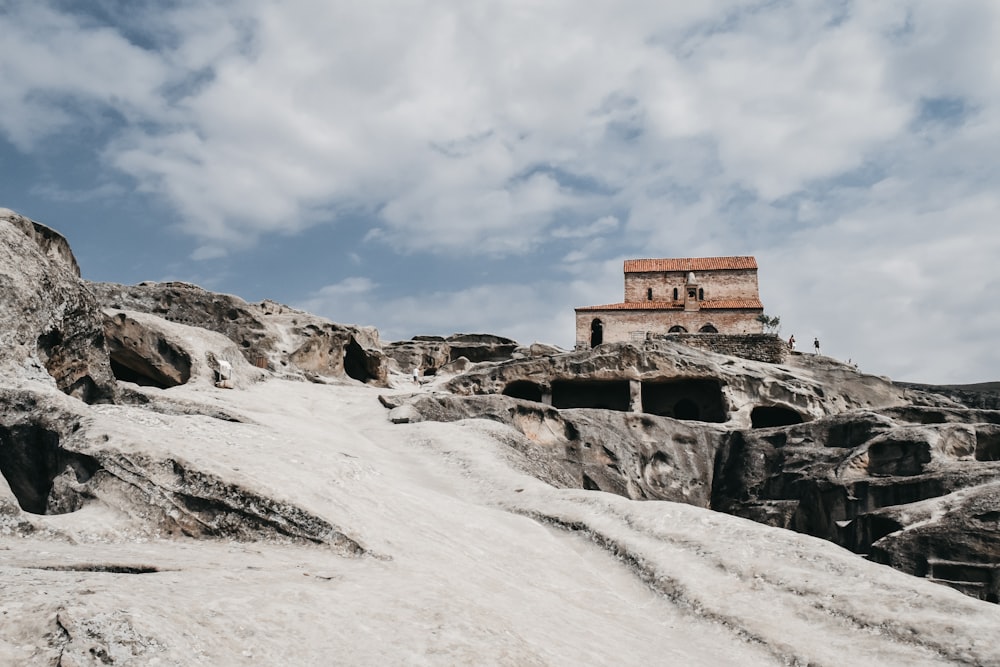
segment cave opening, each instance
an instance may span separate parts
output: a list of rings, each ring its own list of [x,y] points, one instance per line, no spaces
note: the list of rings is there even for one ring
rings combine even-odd
[[[751,413],[751,422],[752,428],[767,428],[793,425],[803,423],[803,417],[797,412],[789,408],[778,406],[758,406],[753,409]]]
[[[343,364],[345,373],[350,377],[361,382],[366,382],[377,379],[376,376],[369,372],[368,365],[368,357],[363,347],[352,336],[345,347]]]
[[[1000,460],[1000,431],[992,429],[988,430],[983,430],[977,429],[976,438],[975,459],[978,461],[996,461]]]
[[[537,383],[525,380],[517,380],[506,385],[502,392],[503,395],[534,402],[542,402],[542,387]]]
[[[612,380],[606,381],[584,380],[559,380],[552,382],[552,405],[557,408],[589,408],[606,409],[620,411],[628,411],[630,407],[630,389],[628,380]]]
[[[112,372],[115,378],[120,381],[130,382],[142,386],[149,386],[161,389],[165,389],[176,385],[176,383],[167,381],[160,374],[153,372],[143,372],[133,367],[135,365],[141,366],[141,364],[129,364],[123,361],[120,354],[112,353],[110,356],[110,364]]]
[[[140,385],[165,389],[187,383],[191,376],[192,361],[189,354],[160,335],[121,313],[105,320],[105,338],[108,345],[111,370],[116,379]]]
[[[85,455],[66,451],[60,447],[60,433],[34,424],[7,427],[0,426],[0,470],[23,511],[39,515],[67,513],[79,508],[79,499],[67,497],[53,498],[54,479],[68,473],[78,484],[88,481],[100,467],[96,459]]]
[[[930,446],[928,442],[891,440],[887,439],[874,442],[868,447],[868,472],[873,475],[912,476],[921,474],[931,459]]]
[[[187,354],[173,348],[161,341],[159,356],[166,364],[166,368],[162,368],[133,349],[119,348],[113,350],[109,353],[111,369],[116,379],[134,383],[141,386],[149,386],[165,389],[184,384],[190,379],[191,363]]]
[[[727,418],[724,399],[720,381],[712,379],[695,378],[678,380],[643,382],[641,386],[641,392],[643,411],[650,414],[684,420],[720,423],[725,422]]]
[[[686,398],[682,398],[674,405],[674,418],[682,420],[698,420],[700,412],[696,403],[690,399]]]

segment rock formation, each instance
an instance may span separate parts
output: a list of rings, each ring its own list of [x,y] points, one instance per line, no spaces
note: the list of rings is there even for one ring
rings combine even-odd
[[[523,357],[523,351],[514,340],[486,334],[455,334],[447,337],[435,336],[417,336],[410,340],[386,343],[383,349],[392,362],[394,369],[409,374],[415,369],[423,376],[433,376],[443,369],[447,372],[450,366],[462,359],[472,363],[501,361],[510,359],[519,354]]]
[[[381,344],[374,330],[341,325],[268,301],[254,304],[182,283],[90,284],[80,281],[67,241],[53,231],[5,210],[0,217],[0,650],[0,664],[324,664],[343,654],[356,664],[840,664],[999,664],[1000,649],[987,638],[1000,621],[996,600],[1000,589],[1000,414],[990,393],[896,385],[821,356],[792,354],[779,364],[721,355],[672,341],[609,345],[572,353],[483,334]],[[414,387],[407,373],[417,364],[428,374]],[[831,543],[869,555],[871,563]]]
[[[301,376],[318,381],[346,377],[385,386],[388,371],[375,329],[339,325],[307,313],[270,301],[251,304],[235,296],[213,293],[191,284],[178,282],[157,283],[146,282],[131,286],[108,283],[89,283],[104,308],[146,313],[168,321],[217,332],[225,336],[237,345],[248,363],[279,373]]]
[[[515,446],[532,454],[549,482],[619,494],[632,499],[661,499],[698,505],[821,537],[918,576],[927,576],[986,600],[997,601],[1000,592],[1000,493],[1000,411],[964,407],[929,387],[913,390],[822,357],[794,354],[782,366],[717,355],[671,343],[603,345],[591,350],[481,366],[448,380],[445,393],[386,402],[394,422],[488,418],[510,425],[524,435]]]
[[[797,423],[858,408],[885,407],[905,404],[905,390],[893,385],[889,380],[860,373],[852,367],[808,355],[794,355],[786,365],[771,364],[705,352],[680,343],[662,341],[638,345],[609,343],[590,350],[525,359],[478,368],[449,380],[447,390],[460,395],[500,393],[520,398],[537,398],[560,408],[587,407],[627,411],[633,409],[647,414],[726,424],[731,428]]]
[[[4,323],[0,336],[0,371],[9,377],[28,377],[45,381],[47,374],[61,391],[90,403],[114,400],[117,388],[110,366],[99,307],[93,295],[80,278],[77,263],[64,238],[54,231],[6,209],[0,209],[0,303],[0,322]]]

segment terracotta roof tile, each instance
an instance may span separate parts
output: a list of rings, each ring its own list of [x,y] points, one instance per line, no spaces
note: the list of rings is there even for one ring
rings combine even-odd
[[[682,301],[636,301],[575,308],[576,311],[599,311],[610,310],[614,311],[631,310],[682,310],[684,306]],[[723,299],[708,301],[702,301],[700,305],[701,310],[746,309],[764,309],[761,301],[756,298],[742,298],[738,299]]]
[[[689,271],[758,269],[755,258],[751,256],[734,256],[730,257],[667,258],[659,259],[633,259],[624,261],[624,273],[630,273],[676,271]]]

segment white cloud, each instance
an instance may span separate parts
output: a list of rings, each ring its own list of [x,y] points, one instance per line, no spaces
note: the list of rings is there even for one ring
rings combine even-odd
[[[217,245],[203,245],[196,248],[191,254],[191,259],[198,261],[203,261],[223,258],[229,255],[229,251],[225,247]]]
[[[127,120],[161,120],[162,101],[157,90],[168,80],[169,69],[157,55],[137,47],[110,28],[93,26],[37,3],[14,2],[0,16],[0,31],[4,36],[3,82],[0,86],[0,105],[5,110],[0,116],[0,130],[13,144],[26,151],[31,150],[39,140],[56,132],[68,130],[80,132],[81,115],[86,124],[102,124],[101,111],[110,107]]]
[[[317,293],[318,298],[324,298],[350,296],[368,293],[376,288],[377,284],[369,278],[360,276],[346,278],[338,283],[322,287]]]
[[[551,234],[553,238],[585,238],[602,235],[615,231],[619,228],[620,222],[617,217],[610,215],[599,218],[589,225],[567,226],[561,226],[553,229]]]
[[[360,306],[380,290],[372,283],[347,281],[313,293],[319,308],[343,309],[393,330],[491,329],[507,332],[538,317],[538,335],[558,337],[573,306],[619,300],[621,257],[758,254],[765,297],[803,341],[812,331],[827,338],[826,350],[861,360],[882,373],[936,372],[941,380],[1000,371],[989,328],[997,324],[987,304],[996,284],[995,251],[1000,134],[1000,5],[990,0],[852,2],[723,0],[683,3],[636,0],[590,2],[509,0],[333,3],[316,0],[221,0],[182,4],[133,19],[157,47],[139,47],[131,32],[55,11],[44,3],[14,2],[0,21],[5,36],[0,131],[22,150],[37,150],[48,136],[99,129],[103,159],[173,207],[181,228],[199,243],[198,258],[217,258],[212,248],[241,249],[267,234],[300,232],[314,225],[364,219],[363,238],[395,252],[495,258],[531,252],[548,259],[552,274],[538,286],[506,285],[437,293],[413,284],[413,298]],[[553,298],[569,310],[551,315]]]

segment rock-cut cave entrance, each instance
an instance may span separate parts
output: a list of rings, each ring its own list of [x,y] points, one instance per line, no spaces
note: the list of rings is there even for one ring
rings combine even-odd
[[[727,415],[720,381],[712,379],[695,379],[643,382],[641,388],[643,412],[651,414],[685,420],[721,423],[726,421]]]
[[[81,505],[79,496],[62,483],[60,497],[53,497],[54,480],[68,473],[76,483],[87,482],[100,467],[96,459],[82,454],[66,451],[60,447],[60,434],[35,424],[8,427],[0,426],[0,471],[14,494],[22,510],[35,514],[59,514],[73,511]]]
[[[758,406],[753,409],[751,413],[751,422],[752,428],[766,428],[793,425],[803,423],[803,418],[799,413],[792,409],[779,406]]]
[[[552,382],[552,406],[558,408],[590,408],[626,411],[630,410],[630,389],[628,380],[595,381],[591,380],[561,380]]]
[[[506,385],[501,394],[511,397],[536,402],[542,402],[542,389],[540,385],[534,382],[523,380],[517,380]]]

